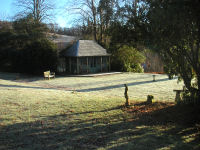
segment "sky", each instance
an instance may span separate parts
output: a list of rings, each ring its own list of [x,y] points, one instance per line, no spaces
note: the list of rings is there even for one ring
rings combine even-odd
[[[14,15],[14,10],[12,10],[11,6],[12,8],[12,1],[14,0],[0,0],[0,19],[4,19],[3,20],[7,18],[7,17],[12,15],[13,13]]]
[[[17,10],[16,6],[14,5],[14,1],[16,0],[0,0],[0,20],[12,20],[12,17],[16,14]],[[57,23],[60,27],[71,27],[73,25],[72,20],[72,16],[69,16],[66,12],[65,14],[64,9],[56,9],[57,14],[53,20],[52,24],[53,23]],[[66,4],[67,0],[56,0],[60,2],[55,4],[58,5],[55,7],[60,8],[64,8],[65,4]]]

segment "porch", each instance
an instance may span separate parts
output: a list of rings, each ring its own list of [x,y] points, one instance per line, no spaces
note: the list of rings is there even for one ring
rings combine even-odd
[[[88,56],[84,57],[67,57],[63,58],[60,62],[59,72],[63,73],[72,74],[88,74],[97,73],[106,72],[110,72],[110,56]]]

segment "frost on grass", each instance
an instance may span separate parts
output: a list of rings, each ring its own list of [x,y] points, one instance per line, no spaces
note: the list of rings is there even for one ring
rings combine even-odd
[[[102,97],[119,97],[123,98],[124,94],[124,84],[128,84],[127,85],[129,89],[129,95],[130,99],[139,100],[146,100],[147,95],[153,95],[155,99],[156,100],[169,101],[174,100],[175,96],[173,89],[181,89],[183,85],[183,83],[178,83],[176,78],[172,80],[168,80],[168,76],[166,75],[157,75],[156,78],[156,82],[153,82],[152,78],[153,80],[152,74],[130,73],[122,73],[124,74],[119,74],[106,76],[94,77],[61,77],[54,79],[56,80],[44,81],[39,81],[33,82],[34,84],[51,89],[55,89],[69,91],[74,91],[91,95]]]

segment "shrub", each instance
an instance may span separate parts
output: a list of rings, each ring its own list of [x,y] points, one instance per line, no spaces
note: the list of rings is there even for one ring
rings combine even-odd
[[[19,52],[19,55],[20,61],[16,63],[17,65],[16,67],[18,68],[20,72],[22,72],[34,74],[40,74],[45,71],[48,70],[55,71],[56,69],[57,56],[56,49],[55,45],[53,43],[46,39],[39,39],[41,40],[36,40],[27,45],[26,47]]]
[[[141,62],[142,64],[145,60],[145,58],[142,54],[142,53],[135,49],[135,48],[127,46],[122,46],[124,47],[119,48],[115,53],[113,57],[114,59],[113,58],[114,62],[113,60],[114,65],[119,65],[119,67],[122,71],[133,72],[143,72],[143,67],[142,69]]]

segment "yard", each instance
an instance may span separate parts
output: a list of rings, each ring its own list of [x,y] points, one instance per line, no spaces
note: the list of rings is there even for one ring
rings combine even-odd
[[[200,131],[199,116],[194,114],[199,114],[199,108],[196,110],[194,106],[185,108],[184,106],[180,107],[174,106],[173,102],[175,97],[173,90],[182,88],[182,83],[177,84],[177,79],[169,80],[166,75],[156,75],[156,82],[152,82],[152,74],[140,74],[126,73],[114,75],[98,77],[58,77],[49,81],[45,80],[41,77],[27,77],[16,74],[0,73],[0,149],[95,149],[137,149],[145,150],[184,149],[200,149],[199,135]],[[129,88],[129,94],[132,106],[128,108],[123,107],[125,101],[123,96],[124,92],[124,88],[123,84],[127,84]],[[146,100],[146,95],[153,95],[156,101],[151,105],[147,105],[141,101]]]
[[[183,84],[177,82],[177,78],[169,81],[167,75],[156,75],[156,82],[152,82],[153,80],[152,74],[129,73],[125,73],[113,75],[94,77],[58,77],[54,80],[45,80],[41,77],[21,77],[17,75],[10,74],[10,77],[6,74],[0,73],[0,77],[5,80],[1,80],[1,87],[15,89],[28,89],[30,90],[35,89],[39,89],[43,94],[43,90],[47,91],[48,90],[56,92],[61,92],[66,91],[63,93],[74,91],[82,95],[86,95],[98,97],[120,98],[124,98],[124,84],[127,84],[129,88],[129,95],[132,100],[146,100],[147,95],[153,95],[155,98],[155,100],[164,101],[174,101],[175,95],[172,89],[182,89]]]

